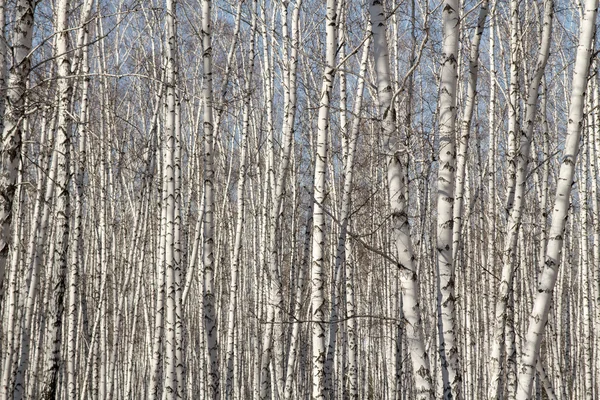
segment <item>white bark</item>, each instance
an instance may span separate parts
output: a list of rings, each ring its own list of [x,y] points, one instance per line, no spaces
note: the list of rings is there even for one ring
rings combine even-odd
[[[31,336],[36,300],[38,293],[38,284],[40,277],[40,266],[43,256],[46,239],[49,229],[48,225],[50,216],[50,206],[54,192],[57,173],[58,158],[56,155],[57,149],[55,148],[49,166],[48,177],[43,195],[41,180],[37,187],[40,189],[34,208],[34,214],[33,221],[34,231],[30,236],[27,251],[26,263],[28,268],[25,283],[25,287],[27,291],[27,295],[24,301],[23,321],[21,327],[21,340],[20,359],[15,378],[15,388],[14,399],[21,399],[25,394],[24,379],[29,363],[31,344]]]
[[[12,382],[14,377],[15,365],[18,360],[16,351],[18,336],[16,334],[19,329],[20,324],[18,320],[18,311],[21,305],[22,300],[19,295],[19,279],[20,253],[14,248],[15,244],[13,242],[13,248],[10,253],[10,272],[8,282],[8,289],[9,293],[8,300],[8,308],[6,311],[6,320],[3,325],[6,334],[2,339],[4,347],[2,351],[3,360],[2,365],[3,369],[1,386],[0,387],[0,398],[4,400],[12,398],[13,394]],[[12,227],[12,233],[16,237],[20,237],[21,224],[14,224]],[[19,198],[17,199],[17,208],[23,207]],[[17,183],[22,183],[22,174],[18,178]],[[22,191],[16,193],[17,198],[21,196]]]
[[[344,184],[342,192],[341,208],[339,220],[340,230],[338,237],[335,257],[336,285],[343,266],[346,262],[346,250],[347,232],[350,221],[350,212],[353,178],[354,161],[359,133],[360,118],[358,117],[362,108],[365,77],[371,39],[369,34],[363,45],[363,53],[361,59],[361,67],[358,79],[355,101],[353,109],[354,118],[351,125],[350,134],[347,140],[346,153],[344,168]],[[339,316],[338,305],[334,297],[332,300],[332,308],[330,316],[330,321],[329,343],[327,356],[326,373],[328,376],[328,380],[332,380],[333,359],[333,355],[336,345],[337,327]],[[351,398],[356,398],[356,371],[355,358],[349,367],[354,372],[351,372],[350,393]],[[333,388],[332,381],[328,390]],[[332,291],[336,297],[340,295]]]
[[[25,116],[25,106],[26,88],[31,66],[30,54],[32,46],[34,15],[36,2],[32,0],[18,0],[15,5],[16,13],[13,30],[12,63],[9,74],[3,123],[0,171],[0,303],[3,298],[2,284],[4,280],[5,268],[9,253],[12,217],[12,204],[16,188],[16,184],[20,158],[20,154],[23,132],[23,120]]]
[[[339,219],[339,231],[335,254],[334,279],[332,280],[330,321],[329,332],[329,341],[325,366],[326,380],[326,391],[330,392],[329,398],[335,398],[333,379],[333,364],[337,338],[339,313],[341,294],[336,293],[340,285],[343,267],[346,261],[346,254],[345,254],[348,226],[350,222],[351,201],[353,182],[354,161],[356,152],[359,132],[360,112],[362,108],[364,84],[364,76],[366,72],[370,43],[370,34],[363,44],[363,53],[361,59],[361,67],[358,79],[357,89],[353,111],[354,117],[348,138],[341,138],[346,141],[344,163],[343,167],[344,173],[340,214]],[[340,70],[340,86],[345,85],[345,78]],[[340,115],[340,122],[344,130],[345,115]],[[344,52],[340,49],[340,59],[344,58]],[[346,101],[343,94],[341,101]],[[344,105],[341,112],[345,113]]]
[[[204,314],[204,325],[208,358],[207,363],[208,388],[207,397],[214,400],[219,400],[219,385],[218,352],[215,304],[214,271],[215,267],[214,252],[214,158],[213,135],[214,131],[213,120],[212,57],[211,30],[212,26],[211,17],[212,0],[202,0],[202,37],[203,59],[203,74],[204,86],[203,90],[204,110],[203,130],[204,134],[204,212],[203,220],[204,228],[203,264],[204,268],[204,290],[203,294]]]
[[[516,182],[516,167],[518,156],[517,139],[517,133],[519,130],[519,117],[520,113],[519,94],[519,32],[518,28],[519,24],[519,4],[517,0],[510,0],[510,7],[510,72],[509,95],[509,110],[507,156],[508,160],[507,171],[506,196],[507,200],[506,206],[506,210],[511,210],[513,201]]]
[[[71,64],[68,43],[68,26],[67,19],[69,8],[69,0],[60,0],[56,6],[57,23],[55,28],[56,32],[56,52],[58,68],[58,91],[59,99],[56,135],[57,179],[56,183],[57,191],[56,196],[54,221],[56,225],[53,261],[58,274],[55,279],[50,308],[51,322],[51,333],[46,346],[44,381],[40,396],[45,399],[55,398],[58,388],[58,375],[61,362],[62,326],[65,305],[64,301],[68,263],[70,200],[69,188],[70,174],[70,126],[71,122],[70,103],[72,96],[72,80],[67,78],[71,72]]]
[[[541,276],[538,290],[533,303],[533,309],[531,313],[522,356],[520,362],[517,392],[516,399],[521,400],[530,399],[535,367],[538,358],[558,271],[564,239],[565,229],[569,207],[571,190],[574,178],[576,160],[579,148],[582,127],[584,122],[583,107],[592,50],[592,41],[595,31],[598,0],[585,0],[584,5],[584,11],[580,27],[579,41],[575,63],[566,140],[558,179],[546,257],[546,264]]]
[[[163,182],[163,196],[161,204],[165,209],[164,213],[165,217],[161,231],[165,241],[164,260],[164,265],[166,277],[166,299],[164,351],[164,380],[163,399],[170,398],[175,398],[184,394],[177,392],[178,383],[176,350],[178,346],[176,333],[178,324],[177,315],[178,304],[177,285],[177,275],[180,271],[176,258],[176,247],[175,238],[178,237],[176,219],[178,193],[176,173],[178,166],[175,159],[178,145],[176,123],[176,87],[178,75],[176,16],[177,0],[168,0],[166,4],[166,23],[167,27],[166,46],[166,80],[165,117],[165,128],[163,146],[162,176]]]
[[[492,352],[490,361],[491,381],[488,392],[488,398],[496,398],[502,394],[502,388],[501,381],[503,373],[501,358],[504,357],[503,350],[505,339],[505,329],[509,312],[508,307],[509,298],[513,289],[514,266],[523,211],[525,203],[526,181],[530,156],[530,151],[537,112],[537,106],[539,89],[544,73],[550,50],[552,25],[554,10],[553,0],[546,0],[544,6],[544,15],[543,30],[541,35],[536,69],[529,87],[525,120],[525,130],[519,135],[520,142],[516,167],[516,184],[512,200],[509,198],[510,209],[503,255],[504,260],[498,298],[495,309],[495,323]]]
[[[590,286],[591,264],[589,263],[588,240],[589,233],[588,214],[588,195],[587,178],[589,167],[589,137],[591,132],[590,127],[593,123],[593,118],[591,118],[591,102],[589,96],[594,94],[588,94],[588,119],[589,123],[585,126],[587,132],[582,139],[583,144],[582,149],[582,158],[579,178],[577,182],[580,201],[581,202],[579,216],[581,230],[580,237],[580,241],[581,257],[580,261],[581,275],[581,287],[580,291],[582,296],[580,318],[583,334],[580,342],[581,342],[583,357],[584,392],[585,400],[592,400],[594,391],[593,382],[593,339],[590,326],[593,322],[591,316]],[[592,84],[588,84],[588,89],[592,88]]]
[[[84,249],[82,237],[83,229],[83,213],[84,179],[86,159],[86,134],[84,124],[88,123],[88,98],[90,82],[89,77],[83,77],[81,92],[80,108],[78,116],[78,158],[76,163],[72,163],[71,171],[76,188],[75,195],[74,214],[70,248],[70,259],[68,284],[69,288],[67,369],[67,389],[68,397],[72,399],[79,398],[77,388],[77,359],[78,355],[77,344],[79,303],[79,288],[80,282],[79,278],[82,267]],[[73,71],[79,70],[85,76],[89,73],[88,56],[88,49],[83,49],[84,44],[89,38],[88,22],[92,10],[93,0],[86,0],[82,8],[80,20],[82,27],[78,35],[77,48],[82,48],[80,62],[74,57],[71,69]],[[75,154],[75,147],[72,143],[71,151]]]
[[[468,149],[472,118],[476,103],[477,86],[479,67],[479,50],[482,37],[488,12],[489,0],[485,0],[481,2],[477,25],[471,43],[469,58],[469,77],[467,89],[467,96],[461,124],[456,177],[456,191],[453,215],[453,248],[452,259],[456,261],[460,246],[460,240],[462,225],[463,201],[465,182],[465,177],[468,154]]]
[[[4,126],[5,104],[7,89],[6,90],[7,85],[6,78],[8,58],[8,51],[9,49],[5,41],[6,29],[6,0],[0,0],[0,73],[0,132],[4,132]],[[3,275],[0,275],[0,299],[4,298],[2,295]]]
[[[250,111],[250,102],[252,93],[251,84],[254,68],[255,46],[256,18],[256,12],[252,13],[250,47],[248,53],[248,63],[244,89],[244,98],[242,128],[240,150],[239,172],[237,190],[237,214],[236,218],[230,281],[229,300],[227,315],[227,325],[226,354],[227,360],[225,397],[228,399],[234,398],[234,360],[239,350],[239,346],[235,341],[235,316],[237,307],[238,287],[240,263],[242,244],[242,234],[244,222],[245,204],[245,187],[247,171],[247,154]],[[256,11],[256,1],[253,1],[253,5],[252,9]]]
[[[454,142],[455,138],[457,76],[459,25],[459,2],[455,0],[445,0],[442,5],[443,37],[442,61],[439,96],[439,164],[437,186],[437,269],[439,290],[438,295],[438,326],[440,342],[438,351],[440,355],[444,388],[442,397],[446,400],[453,399],[458,400],[462,399],[462,374],[459,359],[458,343],[455,336],[455,278],[453,260],[453,213],[454,197],[455,163],[456,154]]]
[[[395,110],[392,104],[392,92],[390,66],[385,26],[385,17],[381,1],[373,0],[369,4],[373,37],[378,100],[383,122],[384,150],[386,155],[387,179],[389,190],[389,200],[392,219],[392,241],[398,260],[403,299],[403,312],[407,321],[406,328],[407,340],[413,368],[416,394],[417,399],[433,399],[432,382],[428,355],[425,347],[419,299],[419,291],[418,280],[410,236],[406,204],[408,200],[405,196],[406,176],[403,170],[407,164],[404,158],[408,157],[407,150],[402,147],[398,140],[396,129],[396,121]]]
[[[325,339],[326,332],[325,319],[325,307],[324,290],[326,277],[324,269],[325,255],[325,221],[323,208],[326,195],[326,182],[327,140],[329,124],[330,105],[336,66],[335,65],[337,45],[337,31],[336,0],[327,0],[326,35],[326,63],[322,83],[317,125],[318,126],[314,174],[313,238],[312,243],[311,284],[312,326],[312,396],[314,400],[325,399],[325,377],[324,364],[326,356]]]
[[[283,347],[284,335],[282,323],[284,309],[283,286],[280,274],[279,257],[279,250],[283,209],[283,202],[286,189],[285,185],[290,166],[291,154],[293,147],[295,118],[297,106],[297,78],[298,56],[300,50],[299,13],[303,2],[299,1],[295,4],[292,19],[292,47],[290,52],[289,63],[284,62],[283,67],[284,104],[281,153],[279,167],[276,174],[275,161],[275,144],[272,109],[273,103],[273,73],[271,69],[272,63],[268,53],[266,25],[263,26],[263,48],[265,69],[263,75],[266,94],[266,114],[268,152],[267,163],[267,173],[265,178],[269,183],[271,210],[264,210],[264,217],[267,228],[264,233],[267,244],[261,252],[267,251],[266,260],[268,266],[270,287],[268,298],[267,323],[267,332],[264,336],[263,343],[260,377],[260,398],[265,399],[268,391],[269,371],[269,361],[273,365],[276,380],[274,388],[281,396],[285,386],[285,378],[283,369],[284,355]],[[284,47],[286,46],[287,36],[284,36]],[[282,3],[285,8],[287,14],[287,3]],[[287,35],[286,31],[282,27],[283,33]]]

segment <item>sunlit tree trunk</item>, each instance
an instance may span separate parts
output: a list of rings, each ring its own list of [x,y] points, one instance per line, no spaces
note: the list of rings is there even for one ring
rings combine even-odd
[[[3,121],[0,173],[0,303],[3,299],[2,283],[4,280],[5,268],[9,253],[12,217],[12,204],[16,188],[16,184],[20,158],[20,154],[23,132],[23,120],[25,116],[25,104],[26,90],[31,64],[31,53],[34,23],[34,13],[36,2],[32,0],[18,0],[15,5],[16,12],[13,30],[12,61],[9,71],[8,84]]]
[[[20,252],[16,248],[14,241],[11,245],[9,264],[10,272],[8,282],[8,307],[6,311],[6,319],[3,323],[6,333],[3,339],[4,348],[2,353],[3,357],[2,364],[3,368],[2,381],[2,385],[0,393],[2,399],[9,399],[18,394],[15,389],[13,393],[13,378],[16,383],[18,377],[14,373],[18,360],[17,343],[19,338],[18,334],[21,324],[19,320],[19,310],[22,300],[19,295],[19,271],[21,263]],[[17,215],[23,215],[22,210],[23,204],[21,198],[24,191],[20,190],[16,192],[16,198],[15,211]],[[16,237],[21,235],[22,224],[13,224],[11,233]],[[17,184],[22,184],[22,173],[17,178]]]
[[[351,202],[353,179],[354,162],[359,134],[360,112],[362,108],[364,83],[370,44],[370,37],[367,37],[363,45],[360,74],[358,78],[357,90],[353,110],[354,116],[348,137],[342,139],[346,141],[343,171],[343,181],[340,216],[338,221],[339,231],[335,253],[334,277],[332,281],[332,291],[330,320],[329,339],[325,368],[326,378],[326,390],[330,393],[329,398],[335,398],[333,379],[333,363],[337,340],[338,326],[338,320],[340,316],[340,304],[341,294],[337,293],[337,288],[341,282],[342,271],[346,257],[345,253],[348,227],[350,220]],[[340,70],[340,86],[345,84],[345,78]],[[344,58],[344,52],[340,50],[340,59]]]
[[[514,194],[516,182],[516,173],[518,154],[518,149],[517,145],[518,139],[520,107],[519,92],[519,28],[519,2],[516,0],[510,0],[510,70],[508,116],[507,170],[506,183],[506,210],[511,210],[514,198]]]
[[[594,391],[593,382],[593,338],[591,335],[591,328],[592,320],[591,315],[590,286],[592,265],[589,261],[588,238],[589,234],[588,213],[588,187],[587,182],[589,166],[589,139],[593,131],[590,129],[593,123],[591,108],[592,100],[594,94],[588,92],[587,99],[588,100],[587,115],[588,122],[585,127],[584,135],[582,138],[582,153],[578,183],[578,191],[581,202],[579,212],[579,218],[581,230],[580,237],[581,261],[581,308],[582,310],[580,318],[583,334],[580,342],[581,344],[583,356],[584,394],[586,400],[592,400]],[[590,83],[587,88],[591,89],[592,85]]]
[[[469,76],[465,109],[463,113],[460,129],[459,148],[457,158],[456,187],[456,191],[453,215],[453,251],[452,259],[457,261],[457,256],[459,251],[462,222],[463,205],[464,201],[465,177],[468,154],[468,148],[472,119],[476,103],[477,85],[479,69],[479,49],[488,13],[489,0],[481,2],[477,25],[471,43],[469,58]]]
[[[62,358],[61,354],[65,290],[68,266],[70,202],[69,186],[70,176],[70,127],[71,123],[70,104],[72,96],[72,80],[67,78],[71,72],[71,64],[68,43],[67,18],[69,10],[69,0],[59,0],[56,6],[57,23],[56,28],[56,53],[58,68],[58,116],[56,132],[56,141],[57,173],[54,223],[56,224],[54,254],[52,255],[56,277],[52,277],[54,284],[50,308],[50,319],[51,333],[47,340],[46,348],[43,386],[41,390],[41,397],[48,400],[55,398],[58,388],[58,376]]]
[[[245,188],[248,165],[247,160],[250,110],[250,104],[252,93],[251,85],[254,67],[256,24],[256,0],[252,4],[252,16],[250,38],[250,44],[244,90],[244,102],[242,116],[242,128],[240,148],[239,174],[237,188],[237,213],[235,227],[230,283],[229,298],[227,317],[227,326],[226,353],[227,361],[225,398],[230,399],[234,398],[234,381],[235,377],[234,370],[234,361],[240,349],[240,345],[235,339],[235,321],[239,283],[242,243],[242,235],[245,218]]]
[[[407,150],[400,144],[396,129],[396,117],[392,102],[393,95],[392,90],[389,58],[385,25],[385,15],[380,1],[374,0],[369,3],[373,37],[378,101],[383,127],[385,160],[387,171],[387,180],[389,188],[389,201],[392,220],[392,241],[398,261],[403,298],[403,310],[407,323],[407,339],[413,367],[416,395],[416,399],[433,399],[432,382],[428,355],[425,347],[419,299],[419,288],[409,228],[407,210],[407,200],[405,191],[406,181],[406,175],[403,170],[406,166]]]
[[[456,103],[459,26],[459,2],[455,0],[445,0],[442,5],[443,39],[443,57],[440,80],[439,103],[439,164],[437,184],[437,228],[436,232],[437,268],[439,290],[438,297],[438,308],[439,352],[442,370],[442,378],[444,383],[443,396],[445,400],[451,399],[462,400],[462,376],[456,332],[455,307],[455,278],[453,260],[453,242],[452,244],[455,168],[456,151],[454,143],[455,137]]]
[[[268,146],[266,179],[269,191],[265,191],[264,205],[271,201],[270,210],[264,209],[265,241],[261,250],[268,267],[269,276],[266,332],[263,336],[262,355],[260,362],[260,399],[266,399],[268,392],[270,375],[275,377],[276,382],[271,382],[273,389],[281,395],[284,390],[286,377],[284,375],[284,328],[281,324],[284,318],[284,288],[280,272],[279,249],[282,237],[281,229],[284,210],[283,205],[286,189],[286,182],[289,172],[294,140],[294,128],[297,106],[297,80],[298,60],[300,49],[299,13],[302,2],[296,2],[292,17],[292,46],[289,61],[283,61],[283,79],[284,98],[280,161],[277,169],[275,163],[275,141],[273,121],[273,61],[269,54],[267,27],[264,23],[262,33],[264,62],[263,79],[265,86],[267,144]],[[282,49],[283,55],[288,54],[287,45],[289,38],[287,31],[287,12],[288,2],[283,2],[281,10],[286,22],[282,22],[282,32],[284,45]],[[274,368],[269,371],[269,363]],[[265,193],[271,194],[268,198]]]
[[[71,164],[71,173],[73,177],[75,189],[74,194],[74,209],[72,233],[70,236],[69,285],[67,370],[67,392],[69,398],[74,399],[78,398],[77,366],[82,364],[77,362],[78,358],[77,337],[78,331],[80,284],[79,278],[83,269],[82,262],[86,250],[83,245],[82,234],[84,230],[84,178],[86,166],[86,139],[85,124],[89,122],[88,114],[90,78],[86,76],[89,72],[88,57],[88,48],[82,50],[79,65],[74,61],[71,70],[76,73],[80,72],[83,76],[81,88],[80,109],[78,114],[77,145],[77,161]],[[83,25],[77,41],[77,48],[82,47],[89,38],[88,20],[91,14],[93,1],[87,0],[83,6],[80,20]],[[71,142],[71,154],[75,154],[75,144]]]
[[[531,146],[534,130],[540,86],[544,73],[550,50],[552,26],[554,12],[553,0],[546,0],[544,4],[544,16],[543,29],[540,41],[537,65],[528,91],[525,121],[525,128],[519,136],[519,148],[516,169],[516,184],[510,209],[503,255],[503,266],[498,298],[495,309],[495,324],[490,368],[491,374],[491,382],[488,393],[489,398],[496,398],[501,395],[502,390],[501,379],[503,372],[501,359],[503,355],[503,349],[505,338],[505,328],[507,323],[509,303],[513,286],[513,279],[519,234],[525,201],[526,185]]]
[[[176,350],[178,346],[176,333],[178,301],[177,290],[177,279],[176,274],[181,272],[176,262],[176,247],[175,238],[180,236],[176,231],[176,216],[177,186],[176,169],[178,169],[175,158],[178,146],[176,120],[177,95],[176,88],[178,74],[177,35],[175,22],[177,2],[172,0],[166,2],[166,23],[167,27],[166,46],[166,90],[164,122],[165,126],[163,146],[162,176],[163,182],[163,197],[160,205],[165,208],[165,217],[164,224],[161,228],[165,243],[164,256],[164,265],[166,277],[166,298],[164,352],[164,380],[163,399],[180,397],[183,393],[177,393],[178,384]]]
[[[203,71],[204,87],[203,91],[204,109],[204,187],[204,215],[203,219],[204,229],[203,263],[204,267],[204,292],[203,296],[204,310],[204,325],[208,358],[207,362],[208,368],[207,374],[208,378],[208,399],[219,399],[219,381],[217,331],[215,305],[214,271],[215,267],[214,252],[214,177],[213,130],[212,73],[211,14],[212,0],[202,0],[202,37],[203,59]]]
[[[558,179],[552,217],[552,224],[550,229],[545,267],[540,278],[540,283],[534,301],[522,355],[520,362],[516,400],[523,400],[530,399],[536,363],[538,358],[550,307],[552,295],[558,272],[564,239],[565,229],[569,207],[571,190],[574,178],[576,160],[579,148],[582,127],[584,123],[584,101],[592,49],[592,42],[595,30],[598,0],[586,0],[583,5],[584,9],[580,27],[579,40],[575,62],[566,138]]]
[[[322,83],[317,125],[318,126],[314,174],[313,238],[312,243],[311,284],[312,356],[312,399],[325,399],[325,376],[324,365],[326,356],[325,339],[326,332],[325,319],[325,300],[324,296],[325,280],[325,215],[323,210],[326,194],[326,184],[327,140],[329,125],[329,118],[335,68],[337,41],[337,33],[336,0],[327,0],[326,35],[326,63]]]
[[[26,295],[24,300],[23,319],[21,326],[21,335],[20,358],[16,373],[14,399],[20,399],[25,396],[25,376],[29,363],[31,344],[32,327],[33,323],[36,301],[39,292],[38,285],[40,278],[40,266],[44,253],[44,248],[49,229],[50,207],[54,193],[57,174],[57,166],[58,158],[55,153],[58,149],[54,148],[52,157],[47,163],[48,178],[44,183],[41,179],[38,185],[38,193],[34,207],[32,222],[34,229],[30,236],[27,247],[26,264],[27,269],[25,281]]]

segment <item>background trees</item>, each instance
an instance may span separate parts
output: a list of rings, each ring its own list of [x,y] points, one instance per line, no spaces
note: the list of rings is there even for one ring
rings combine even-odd
[[[600,239],[597,162],[600,149],[597,62],[592,37],[596,27],[595,2],[533,1],[495,3],[487,12],[487,2],[368,1],[201,1],[72,1],[40,2],[0,1],[5,40],[0,45],[3,142],[0,187],[1,380],[1,398],[236,398],[438,398],[451,392],[454,398],[596,398],[600,393],[598,340]]]

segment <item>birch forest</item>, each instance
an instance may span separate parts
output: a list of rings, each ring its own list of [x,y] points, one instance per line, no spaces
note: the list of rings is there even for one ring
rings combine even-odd
[[[0,400],[42,399],[79,400],[132,399],[373,400],[515,400],[600,399],[600,46],[596,41],[597,0],[0,0]]]

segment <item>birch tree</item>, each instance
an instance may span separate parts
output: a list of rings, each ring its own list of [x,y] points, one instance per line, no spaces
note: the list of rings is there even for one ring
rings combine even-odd
[[[165,243],[164,258],[164,265],[166,277],[166,287],[165,362],[165,376],[164,391],[167,397],[183,396],[183,393],[178,393],[178,381],[177,366],[184,361],[177,359],[176,349],[183,344],[177,342],[177,327],[179,323],[177,310],[180,308],[177,283],[181,281],[181,276],[176,276],[182,272],[177,264],[176,255],[178,243],[174,242],[179,237],[176,212],[178,208],[176,204],[179,198],[176,194],[180,190],[176,186],[179,182],[177,177],[179,166],[176,156],[179,144],[177,136],[176,117],[177,110],[176,87],[178,68],[176,18],[176,1],[168,0],[166,11],[167,15],[166,62],[165,137],[162,168],[163,172],[163,194],[162,205],[165,209],[165,226],[161,228]]]
[[[328,0],[326,6],[326,65],[323,75],[318,116],[318,127],[314,173],[314,201],[313,212],[311,282],[312,328],[312,399],[325,399],[325,376],[324,365],[326,356],[325,337],[326,333],[325,322],[325,301],[324,297],[325,281],[324,265],[325,229],[325,217],[323,209],[326,193],[327,138],[328,134],[332,91],[335,72],[335,66],[337,43],[337,8],[335,0]]]
[[[455,289],[452,234],[453,219],[455,168],[456,151],[454,146],[456,111],[456,96],[458,73],[459,5],[457,1],[447,0],[442,4],[443,42],[442,65],[440,74],[439,117],[439,165],[437,185],[437,270],[439,283],[438,308],[439,351],[444,385],[443,399],[462,399],[462,376],[455,327]]]
[[[516,398],[518,372],[531,381],[529,398],[593,398],[599,392],[597,339],[593,323],[598,314],[598,211],[597,192],[598,117],[597,74],[573,62],[578,28],[592,29],[592,8],[552,6],[553,2],[445,3],[432,10],[430,2],[371,1],[367,3],[269,0],[192,2],[171,0],[157,4],[63,0],[37,7],[18,124],[22,142],[17,157],[2,297],[0,398],[154,399],[209,397],[272,399],[318,398],[429,399],[442,395],[467,398]],[[20,87],[9,85],[22,36],[14,34],[25,11],[20,0],[5,1],[6,41],[5,115],[18,109],[9,97]],[[452,353],[448,339],[449,302],[437,298],[443,291],[454,304]],[[549,298],[550,273],[555,279],[551,302],[528,316],[538,296]],[[547,215],[548,195],[558,190],[553,229]],[[565,175],[581,145],[583,162],[576,163],[572,182]],[[454,204],[439,200],[440,192],[454,185]],[[584,141],[571,139],[580,119]],[[565,187],[577,181],[577,190],[569,200]],[[536,328],[528,346],[525,334],[529,323]],[[450,371],[463,375],[458,389]],[[428,363],[442,352],[447,362]],[[581,115],[575,112],[585,90]],[[594,54],[590,43],[584,57]]]
[[[419,303],[419,284],[415,266],[409,229],[405,194],[406,176],[402,170],[406,163],[402,161],[408,155],[399,142],[396,131],[395,111],[392,107],[392,90],[389,58],[385,27],[385,17],[381,1],[372,1],[369,6],[373,36],[375,60],[375,66],[377,77],[377,90],[380,112],[382,116],[387,173],[390,209],[392,218],[392,238],[397,256],[403,295],[403,311],[409,326],[407,330],[408,341],[414,374],[417,399],[433,399],[432,381],[428,355],[425,348],[422,327],[421,313]]]
[[[3,283],[10,244],[10,229],[12,221],[12,204],[16,188],[16,183],[19,165],[19,158],[23,134],[23,121],[25,117],[25,103],[27,84],[29,77],[31,65],[31,53],[33,35],[34,13],[36,3],[32,0],[18,0],[15,6],[15,24],[13,30],[12,62],[9,71],[3,122],[1,158],[0,185],[0,281]],[[0,298],[3,298],[3,290],[0,282]]]
[[[598,2],[594,0],[586,0],[583,5],[583,14],[580,26],[579,39],[573,75],[572,89],[570,101],[566,142],[562,157],[552,216],[552,223],[549,233],[545,265],[534,302],[522,355],[520,361],[517,392],[516,399],[522,400],[531,398],[531,394],[535,365],[538,359],[544,331],[548,316],[553,290],[556,282],[563,246],[566,223],[570,202],[570,197],[579,147],[584,115],[585,94],[592,50],[592,41],[595,31]]]
[[[521,132],[519,144],[518,159],[516,167],[516,185],[513,197],[512,207],[509,211],[508,230],[504,247],[504,256],[499,295],[495,310],[495,323],[491,361],[492,380],[489,390],[489,398],[496,398],[501,395],[502,389],[501,381],[502,371],[501,359],[503,350],[505,330],[507,315],[507,306],[512,288],[519,233],[525,201],[526,181],[534,126],[536,117],[539,88],[543,77],[550,50],[552,26],[554,11],[554,4],[552,0],[544,1],[544,14],[543,29],[540,41],[537,63],[532,80],[529,85],[525,121],[525,130]]]
[[[55,214],[54,221],[56,225],[54,252],[52,256],[56,276],[53,280],[53,285],[50,318],[50,337],[47,342],[46,349],[43,386],[41,390],[41,397],[45,399],[55,398],[58,390],[58,378],[61,361],[62,328],[68,263],[70,204],[69,186],[70,182],[70,126],[71,122],[70,105],[72,94],[72,81],[68,77],[71,71],[71,64],[68,43],[68,30],[67,17],[69,9],[69,0],[60,0],[56,5],[57,22],[56,27],[56,53],[58,68],[58,102],[56,136],[56,147],[57,169]]]

